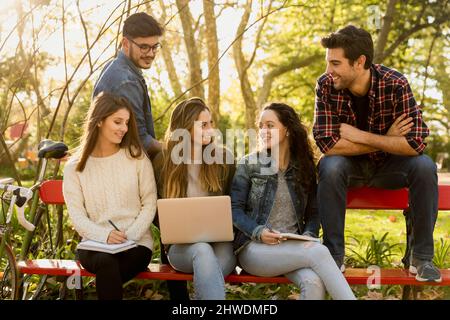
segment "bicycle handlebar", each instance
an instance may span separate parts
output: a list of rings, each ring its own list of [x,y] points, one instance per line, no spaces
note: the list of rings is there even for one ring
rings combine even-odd
[[[24,212],[25,208],[25,204],[32,198],[33,192],[29,188],[21,187],[9,184],[4,185],[0,183],[0,189],[4,190],[4,191],[12,193],[10,211],[15,204],[17,208],[17,215],[18,221],[23,227],[29,231],[34,231],[35,227],[32,223],[26,220]]]

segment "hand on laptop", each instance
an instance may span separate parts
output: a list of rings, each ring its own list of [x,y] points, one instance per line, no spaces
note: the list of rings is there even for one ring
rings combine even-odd
[[[127,237],[125,233],[121,231],[113,230],[112,230],[109,235],[107,241],[108,244],[118,244],[127,241]]]

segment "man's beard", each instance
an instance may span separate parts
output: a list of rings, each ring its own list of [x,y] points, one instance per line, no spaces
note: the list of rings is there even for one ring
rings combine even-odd
[[[149,69],[151,66],[153,59],[152,60],[148,65],[142,65],[138,62],[142,59],[143,60],[141,56],[139,56],[136,58],[135,59],[133,50],[131,50],[130,53],[130,59],[134,65],[138,68],[143,69]]]
[[[333,86],[336,90],[340,90],[347,89],[349,88],[352,82],[352,81],[347,78],[343,78],[342,76],[339,76],[340,80],[339,79],[339,83],[334,82],[333,85]]]

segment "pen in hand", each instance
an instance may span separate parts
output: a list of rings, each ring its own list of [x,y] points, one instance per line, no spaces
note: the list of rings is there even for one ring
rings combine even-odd
[[[120,232],[120,231],[114,223],[110,220],[107,221],[116,229],[114,230],[116,230]]]
[[[122,243],[126,241],[127,241],[127,237],[125,233],[119,230],[115,224],[110,220],[107,221],[113,226],[115,230],[111,231],[108,237],[107,242],[107,243],[111,244],[115,244]]]

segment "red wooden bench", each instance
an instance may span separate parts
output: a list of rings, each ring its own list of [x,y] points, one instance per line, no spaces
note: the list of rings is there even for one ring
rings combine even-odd
[[[68,276],[73,275],[94,277],[95,275],[85,270],[78,261],[70,260],[65,260],[40,259],[36,260],[19,261],[19,269],[21,273],[32,274],[58,276]],[[380,269],[380,285],[390,285],[394,284],[401,285],[433,285],[450,286],[450,270],[441,270],[442,274],[442,282],[438,283],[428,283],[418,282],[413,275],[404,269]],[[148,268],[148,271],[139,273],[136,278],[140,279],[161,280],[183,280],[192,281],[192,274],[182,273],[174,270],[170,265],[164,264],[157,264],[151,263]],[[242,271],[240,274],[235,273],[230,275],[225,278],[225,282],[241,283],[245,282],[260,283],[291,283],[285,276],[275,277],[262,277],[250,275]],[[344,274],[349,284],[354,285],[358,285],[375,284],[372,281],[374,272],[370,269],[360,268],[347,268]]]
[[[347,203],[347,209],[397,209],[404,210],[408,209],[408,189],[388,190],[364,187],[362,188],[349,189]],[[85,270],[77,261],[69,260],[41,260],[18,261],[19,272],[26,274],[61,276],[69,276],[73,274],[80,276],[95,276]],[[450,286],[450,270],[441,270],[442,282],[438,283],[418,282],[413,275],[404,269],[380,269],[377,279],[377,284],[386,285],[431,285]],[[140,273],[137,278],[141,279],[164,280],[192,280],[192,275],[175,271],[169,264],[150,264],[148,271]],[[50,204],[65,204],[62,192],[62,180],[45,181],[40,190],[40,196],[43,202]],[[374,273],[373,269],[355,268],[347,268],[344,274],[349,284],[358,285],[374,284]],[[260,283],[290,283],[288,279],[282,276],[276,277],[258,277],[241,272],[240,274],[235,273],[225,277],[227,282],[241,283],[245,282]],[[450,210],[450,186],[440,185],[439,190],[439,210]]]

